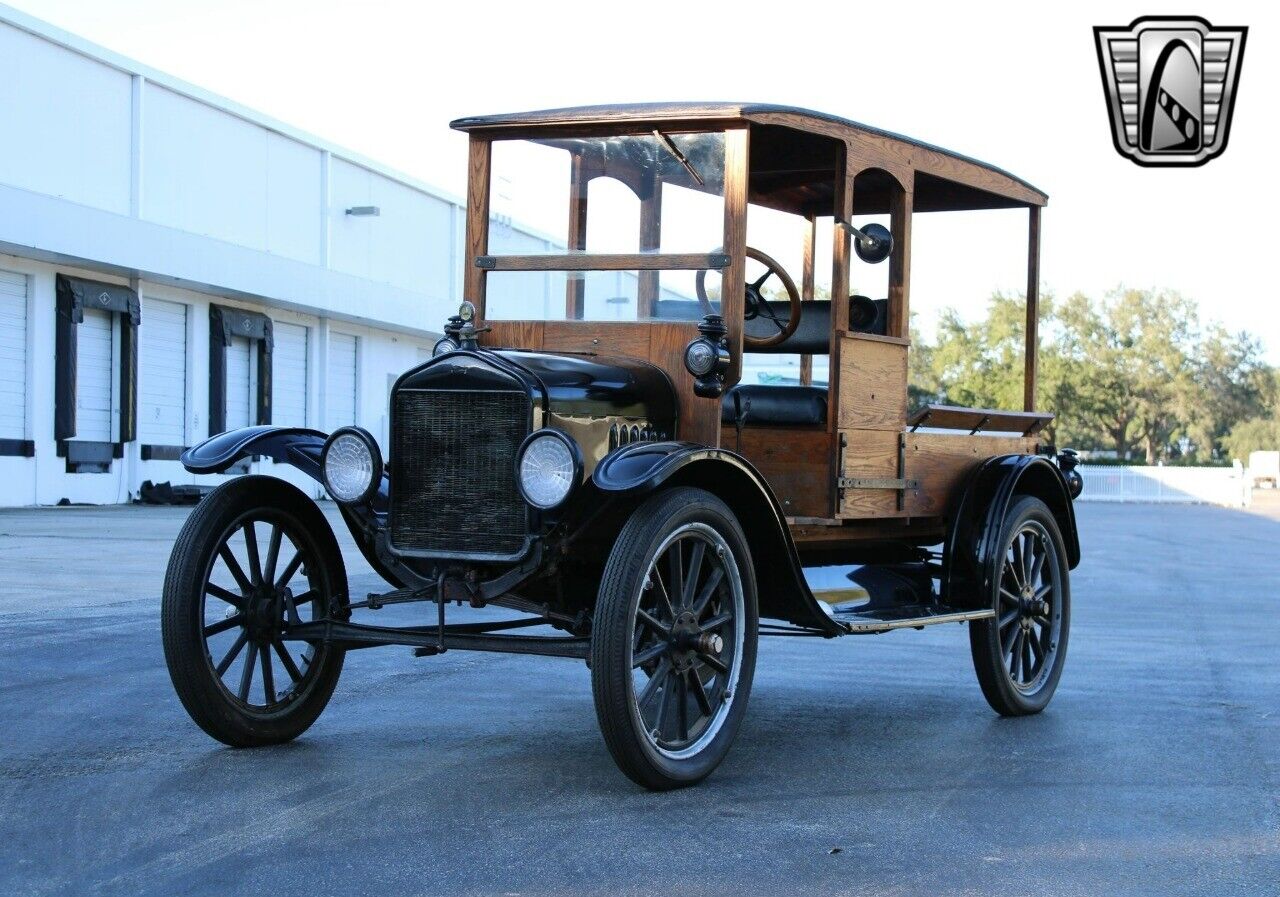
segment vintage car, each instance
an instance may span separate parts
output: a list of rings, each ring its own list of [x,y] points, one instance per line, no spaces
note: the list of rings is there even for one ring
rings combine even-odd
[[[390,588],[361,598],[350,594],[342,554],[324,512],[301,491],[278,477],[242,476],[219,485],[193,510],[174,547],[163,591],[162,640],[173,684],[188,713],[210,736],[235,747],[285,742],[307,730],[329,700],[349,649],[408,644],[420,657],[465,649],[576,658],[589,664],[597,718],[612,757],[629,778],[655,790],[703,780],[725,758],[748,705],[760,635],[834,637],[965,622],[980,690],[1000,715],[1039,713],[1052,697],[1064,666],[1070,618],[1069,572],[1081,559],[1072,502],[1082,486],[1073,455],[1041,439],[1053,416],[1035,408],[1039,226],[1045,194],[1000,169],[941,149],[826,114],[769,105],[691,103],[576,108],[462,119],[452,124],[470,136],[463,304],[429,359],[401,375],[389,393],[388,458],[370,433],[354,425],[330,432],[262,426],[218,434],[182,455],[190,472],[219,473],[249,455],[295,466],[324,484],[364,558]],[[1026,208],[1029,222],[1025,407],[1021,411],[908,404],[909,298],[912,219],[917,213]],[[746,243],[754,228],[799,235],[800,287],[776,260]],[[798,359],[796,382],[740,382],[744,363],[774,356]],[[431,608],[412,626],[382,626],[355,619],[407,601]],[[831,300],[815,297],[815,260],[824,227],[830,235]],[[881,298],[850,296],[850,284],[887,271]],[[448,622],[448,608],[465,604],[512,611]]]

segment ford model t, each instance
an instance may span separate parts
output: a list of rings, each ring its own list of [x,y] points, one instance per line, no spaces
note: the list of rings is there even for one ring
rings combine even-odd
[[[1056,453],[1040,436],[1053,417],[1035,408],[1038,239],[1043,193],[1001,170],[954,153],[828,115],[758,104],[678,104],[568,109],[457,120],[470,139],[464,301],[429,360],[402,374],[391,389],[386,454],[368,431],[254,427],[217,435],[182,456],[189,471],[219,473],[250,454],[293,465],[323,482],[364,558],[390,587],[363,597],[350,594],[339,544],[319,506],[284,480],[251,475],[221,484],[193,511],[176,544],[165,581],[162,624],[166,659],[177,692],[192,718],[213,737],[236,747],[283,742],[307,730],[330,698],[349,649],[406,644],[422,656],[463,649],[585,659],[603,738],[623,773],[656,790],[699,782],[724,759],[748,705],[760,635],[842,636],[965,622],[980,690],[1001,715],[1040,712],[1054,693],[1065,661],[1070,615],[1069,573],[1080,557],[1072,503],[1081,483],[1071,452]],[[1026,208],[1029,221],[1025,398],[1022,410],[907,405],[912,218],[921,213]],[[752,234],[798,234],[799,273],[749,245]],[[356,619],[386,605],[411,602],[426,611],[415,626],[382,626]],[[830,300],[814,295],[817,253],[830,261]],[[449,609],[464,604],[509,609],[509,615],[484,613],[449,622]],[[887,270],[882,296],[851,296],[851,287]]]

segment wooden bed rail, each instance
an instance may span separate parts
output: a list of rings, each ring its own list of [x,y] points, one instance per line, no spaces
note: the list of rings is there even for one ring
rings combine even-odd
[[[1050,413],[1027,411],[1022,412],[991,409],[979,409],[929,404],[914,413],[907,419],[907,425],[913,432],[924,426],[955,430],[968,430],[971,436],[981,431],[994,432],[1016,432],[1028,437],[1037,434],[1053,421],[1054,415]]]

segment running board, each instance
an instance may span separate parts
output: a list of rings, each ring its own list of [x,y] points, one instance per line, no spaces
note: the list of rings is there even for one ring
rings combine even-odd
[[[921,628],[925,626],[946,623],[959,623],[995,617],[994,609],[964,610],[937,605],[929,606],[909,606],[851,609],[833,608],[831,617],[850,633],[875,633],[907,628]]]

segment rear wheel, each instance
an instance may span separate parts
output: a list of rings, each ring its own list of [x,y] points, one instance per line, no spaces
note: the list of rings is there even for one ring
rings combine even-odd
[[[1043,502],[1031,496],[1020,496],[1010,505],[1001,534],[1001,550],[992,560],[993,602],[995,617],[970,623],[971,652],[979,683],[990,706],[1003,716],[1016,716],[1041,712],[1055,693],[1065,660],[1070,624],[1070,588],[1064,543],[1053,514]]]
[[[727,755],[745,712],[755,667],[758,619],[754,573],[746,540],[730,509],[716,497],[700,489],[681,488],[658,494],[637,509],[623,529],[607,561],[594,613],[591,665],[596,710],[604,738],[619,768],[636,783],[662,791],[695,783],[709,775]]]
[[[345,601],[347,585],[344,565],[334,535],[319,508],[296,487],[272,476],[243,476],[223,484],[205,497],[188,518],[174,547],[166,575],[162,603],[162,632],[165,657],[175,690],[192,719],[213,738],[238,748],[290,741],[310,727],[330,699],[343,665],[343,652],[333,647],[284,640],[281,633],[288,619],[319,620]]]

